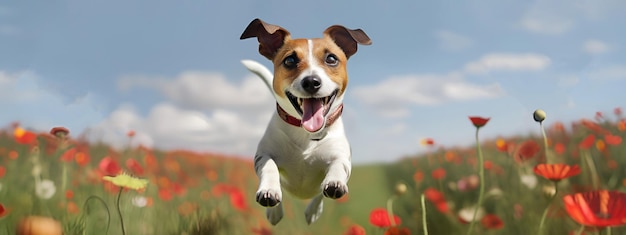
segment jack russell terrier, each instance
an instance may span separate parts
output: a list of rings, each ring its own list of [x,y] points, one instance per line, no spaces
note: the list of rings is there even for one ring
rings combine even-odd
[[[337,25],[326,28],[323,38],[305,39],[292,39],[289,32],[280,26],[269,24],[259,19],[254,19],[247,27],[239,39],[256,37],[259,43],[259,53],[274,63],[274,74],[264,66],[254,61],[246,60],[241,61],[247,69],[261,77],[275,97],[277,103],[275,112],[258,146],[254,161],[254,167],[260,182],[255,201],[266,208],[266,216],[271,224],[275,225],[283,218],[282,197],[281,187],[296,197],[303,199],[312,199],[305,209],[305,218],[309,225],[320,217],[323,207],[323,196],[338,200],[348,192],[347,184],[351,171],[351,150],[345,134],[341,116],[343,108],[342,100],[348,81],[346,68],[348,58],[357,52],[357,44],[367,45],[371,44],[370,38],[360,29],[353,30]]]

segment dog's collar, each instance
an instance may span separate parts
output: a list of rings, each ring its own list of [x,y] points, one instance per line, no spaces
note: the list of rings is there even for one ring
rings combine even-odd
[[[291,125],[297,127],[301,127],[301,120],[288,114],[277,102],[277,111],[278,115],[282,120]],[[330,126],[341,116],[343,108],[343,104],[340,104],[334,112],[327,118],[325,126],[326,127]]]

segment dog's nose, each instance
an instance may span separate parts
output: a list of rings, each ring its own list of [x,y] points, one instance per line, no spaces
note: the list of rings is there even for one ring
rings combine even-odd
[[[304,90],[308,93],[312,94],[318,91],[321,87],[322,83],[320,78],[316,75],[312,75],[303,78],[301,84]]]

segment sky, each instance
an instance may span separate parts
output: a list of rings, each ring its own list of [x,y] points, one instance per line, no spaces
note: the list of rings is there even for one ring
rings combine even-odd
[[[31,130],[46,131],[55,126],[66,126],[74,137],[81,133],[94,141],[102,141],[121,148],[129,144],[125,134],[132,129],[137,133],[131,144],[166,149],[184,149],[253,157],[257,145],[275,108],[272,96],[260,79],[249,72],[239,63],[243,59],[256,60],[271,68],[271,63],[259,54],[256,39],[238,40],[241,33],[254,17],[281,26],[295,38],[321,37],[325,28],[336,24],[363,29],[373,41],[372,45],[360,47],[348,63],[349,83],[345,96],[343,118],[347,135],[352,147],[354,163],[388,162],[428,150],[419,144],[422,138],[433,138],[439,146],[466,146],[474,143],[474,128],[466,117],[475,115],[492,118],[481,131],[482,139],[538,132],[538,126],[532,119],[532,112],[539,107],[548,113],[547,126],[556,121],[569,122],[583,118],[592,118],[598,110],[610,114],[615,107],[623,107],[626,96],[626,30],[622,25],[626,20],[626,0],[562,0],[382,1],[367,3],[360,1],[123,1],[9,1],[0,2],[0,125],[7,127],[14,121]]]

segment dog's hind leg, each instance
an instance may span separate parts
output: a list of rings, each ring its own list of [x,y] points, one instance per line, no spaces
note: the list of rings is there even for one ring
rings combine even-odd
[[[319,194],[312,199],[307,206],[305,210],[305,216],[307,224],[311,224],[317,220],[321,215],[323,211],[323,195]]]
[[[273,225],[275,225],[280,222],[280,221],[283,217],[283,209],[282,204],[278,204],[277,206],[271,207],[266,208],[266,216],[269,222]]]

